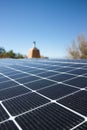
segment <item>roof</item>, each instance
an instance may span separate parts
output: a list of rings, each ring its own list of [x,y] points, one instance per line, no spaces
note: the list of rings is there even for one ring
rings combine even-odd
[[[20,60],[10,59],[3,59],[1,60],[0,61],[0,129],[25,130],[29,130],[27,129],[34,130],[86,130],[87,128],[87,60],[77,60],[55,59],[24,59]]]

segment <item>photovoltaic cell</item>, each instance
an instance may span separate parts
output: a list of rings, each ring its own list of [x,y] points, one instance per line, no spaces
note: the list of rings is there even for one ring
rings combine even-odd
[[[0,122],[9,118],[8,114],[6,112],[2,106],[0,104]]]
[[[15,75],[10,75],[9,77],[14,79],[21,78],[29,76],[28,74],[20,73]]]
[[[0,79],[0,83],[6,81],[10,80],[9,79],[3,76],[1,76]]]
[[[29,92],[30,90],[20,85],[20,86],[13,87],[8,89],[1,90],[0,93],[0,100],[2,100],[14,97],[19,95],[22,94]]]
[[[15,86],[19,85],[15,82],[13,81],[8,80],[10,81],[2,82],[0,84],[0,89],[3,89]]]
[[[6,76],[15,75],[19,74],[20,72],[17,72],[17,71],[10,71],[10,72],[5,73]],[[3,74],[4,74],[4,73]]]
[[[63,82],[62,81],[70,79],[74,77],[73,75],[65,74],[61,74],[54,76],[48,78],[59,82]]]
[[[45,71],[40,70],[35,70],[37,71],[33,71],[29,72],[32,74],[36,74],[36,75]]]
[[[65,81],[65,83],[71,85],[75,86],[79,88],[83,88],[87,87],[87,78],[85,77],[79,77],[72,79],[68,81]]]
[[[35,93],[30,93],[25,95],[9,100],[2,103],[4,104],[4,105],[8,110],[11,114],[12,115],[14,116],[19,114],[30,110],[35,108],[36,107],[37,107],[46,103],[50,101],[46,99],[39,95]]]
[[[38,92],[52,99],[57,99],[61,97],[74,92],[78,90],[79,89],[74,88],[61,84],[56,84],[58,85],[54,85],[50,87],[43,89],[39,91]]]
[[[54,70],[60,72],[65,72],[73,70],[73,68],[65,67],[66,68],[56,69]]]
[[[54,72],[51,71],[47,72],[39,74],[38,75],[42,77],[47,77],[52,76],[57,74],[59,73],[55,72]]]
[[[78,127],[73,130],[87,130],[87,122],[84,123]]]
[[[9,70],[7,71],[2,71],[2,73],[8,75],[16,73],[19,73],[14,71],[15,70]]]
[[[72,64],[71,67],[83,67],[85,65],[83,64],[79,64],[75,63],[77,64]],[[77,60],[76,62],[78,62]]]
[[[23,115],[16,118],[16,120],[22,128],[23,130],[27,129],[26,130],[30,129],[31,130],[56,130],[60,129],[58,130],[64,130],[62,129],[68,130],[73,127],[77,124],[81,122],[82,120],[83,122],[83,118],[82,118],[71,112],[53,103],[54,104],[50,104],[41,108],[37,109],[36,110],[29,113]]]
[[[87,69],[76,69],[69,72],[69,73],[73,74],[82,75],[86,73],[87,73]]]
[[[13,121],[6,121],[8,122],[1,123],[0,126],[0,130],[19,130],[15,124],[14,125]]]
[[[38,80],[34,82],[30,83],[27,83],[24,85],[34,90],[41,89],[47,86],[49,86],[53,84],[55,84],[55,82],[44,79],[40,80]]]
[[[64,105],[82,114],[86,116],[87,116],[87,91],[83,91],[85,90],[81,91],[72,95],[58,101],[59,102]]]
[[[40,78],[33,76],[27,76],[29,77],[19,78],[21,79],[16,79],[17,82],[18,80],[18,82],[23,84],[24,83],[30,82],[40,79]]]
[[[50,66],[52,67],[49,66],[45,68],[48,70],[55,70],[56,68],[60,69],[62,67],[56,66]]]

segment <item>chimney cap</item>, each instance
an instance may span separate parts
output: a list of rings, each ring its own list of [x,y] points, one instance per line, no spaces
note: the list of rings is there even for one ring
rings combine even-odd
[[[33,47],[36,48],[36,41],[33,41]]]

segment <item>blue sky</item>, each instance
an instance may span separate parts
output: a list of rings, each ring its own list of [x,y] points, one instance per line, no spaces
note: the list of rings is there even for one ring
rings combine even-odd
[[[7,51],[13,49],[15,52],[19,52],[27,55],[29,50],[32,46],[32,42],[35,41],[37,42],[37,46],[40,50],[42,55],[54,58],[59,58],[66,57],[67,53],[67,49],[71,44],[72,39],[76,39],[78,35],[83,33],[86,37],[87,35],[87,0],[0,0],[0,46],[5,48]]]

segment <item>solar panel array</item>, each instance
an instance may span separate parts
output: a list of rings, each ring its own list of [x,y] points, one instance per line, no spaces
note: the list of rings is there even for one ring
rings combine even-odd
[[[87,60],[74,60],[58,59],[52,60],[54,59],[25,59],[21,60],[5,59],[1,59],[0,62],[0,130],[87,130]]]

